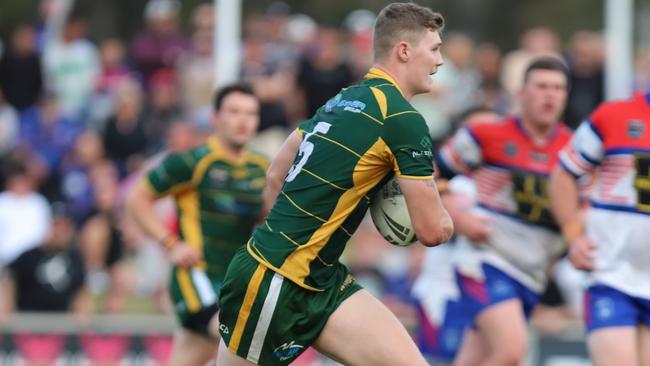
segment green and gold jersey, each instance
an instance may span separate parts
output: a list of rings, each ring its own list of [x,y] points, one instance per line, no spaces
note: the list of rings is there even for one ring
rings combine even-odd
[[[172,154],[168,156],[145,177],[146,181],[158,196],[172,195],[176,200],[179,237],[188,244],[202,250],[205,261],[199,264],[207,273],[222,279],[230,261],[236,252],[249,238],[254,226],[258,222],[263,203],[262,192],[266,182],[265,177],[269,162],[265,157],[247,150],[241,158],[236,160],[224,153],[219,141],[215,138],[210,138],[206,144],[187,152]]]
[[[319,290],[331,287],[336,271],[345,270],[339,259],[347,242],[360,223],[369,205],[371,192],[395,174],[403,178],[431,179],[433,171],[432,160],[432,142],[423,118],[404,97],[393,79],[380,69],[373,67],[362,82],[343,90],[319,109],[313,117],[298,127],[302,141],[297,155],[275,204],[264,223],[257,228],[247,246],[248,252],[261,263],[306,289]]]

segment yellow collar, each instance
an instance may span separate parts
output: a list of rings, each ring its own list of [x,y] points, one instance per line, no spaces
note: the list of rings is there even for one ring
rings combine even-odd
[[[387,72],[383,70],[378,67],[372,67],[365,76],[364,79],[370,79],[377,78],[384,79],[388,81],[395,86],[402,95],[403,95],[403,93],[398,85],[394,79]]]
[[[234,165],[240,165],[244,163],[248,158],[249,152],[246,148],[243,153],[238,157],[235,156],[228,151],[224,149],[221,141],[215,136],[212,136],[207,139],[207,144],[211,149],[213,154],[221,159],[226,161]]]

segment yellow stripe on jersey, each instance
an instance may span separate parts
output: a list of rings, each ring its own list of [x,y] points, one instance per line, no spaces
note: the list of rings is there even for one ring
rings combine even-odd
[[[379,78],[382,79],[389,81],[392,85],[396,87],[401,94],[403,95],[403,93],[399,86],[393,78],[386,72],[377,67],[372,67],[369,71],[365,76],[364,78],[367,79]]]
[[[182,295],[184,300],[190,313],[193,313],[199,310],[201,305],[198,296],[190,278],[189,274],[187,269],[181,268],[177,268],[176,273],[177,278]]]
[[[242,335],[250,314],[254,302],[259,291],[259,288],[263,279],[266,268],[259,263],[248,285],[241,308],[240,308],[234,330],[228,347],[231,352],[236,353],[239,347]]]
[[[331,236],[342,224],[354,210],[359,202],[366,194],[370,190],[386,176],[388,168],[386,159],[394,159],[385,142],[380,138],[368,149],[356,164],[353,173],[353,187],[341,195],[334,210],[327,221],[318,229],[312,235],[308,242],[289,255],[280,269],[285,277],[292,279],[295,283],[303,284],[310,271],[309,267],[311,262],[317,258],[320,251],[326,244]]]
[[[218,150],[216,150],[213,148],[211,152],[199,160],[193,173],[191,182],[195,187],[199,184],[201,180],[204,176],[207,169],[213,162],[223,157]]]
[[[289,202],[296,208],[302,212],[324,223],[328,220],[326,220],[307,211],[300,206],[294,201],[283,191],[281,191],[281,194],[286,197]]]
[[[342,187],[341,187],[332,182],[325,179],[307,169],[303,167],[301,170],[301,171],[306,173],[321,181],[330,185],[333,187],[338,189],[344,191],[347,189]]]
[[[366,117],[367,117],[373,121],[383,126],[384,124],[384,123],[373,117],[365,112],[361,111],[360,114]]]
[[[397,177],[406,179],[419,180],[432,180],[433,178],[431,175],[427,176],[414,176],[406,175],[396,174]]]
[[[369,87],[372,92],[379,106],[380,111],[383,119],[385,119],[387,115],[387,102],[386,95],[379,89],[375,87]]]
[[[300,282],[296,282],[294,278],[289,274],[281,269],[276,267],[272,265],[270,261],[263,256],[260,251],[255,245],[255,241],[249,241],[246,247],[248,252],[253,258],[266,267],[275,272],[287,278],[292,279],[295,283],[301,287],[311,291],[320,292],[324,291],[323,289],[319,289],[305,284]]]
[[[203,237],[201,234],[200,209],[199,204],[199,194],[195,191],[190,191],[179,195],[176,199],[180,211],[179,216],[180,228],[184,242],[202,252],[203,248]],[[206,264],[204,260],[203,260],[196,266],[205,270]]]
[[[310,136],[312,136],[320,138],[324,140],[332,143],[348,151],[353,154],[359,158],[361,158],[361,154],[358,153],[350,148],[346,146],[341,143],[326,137],[320,134],[314,134]]]

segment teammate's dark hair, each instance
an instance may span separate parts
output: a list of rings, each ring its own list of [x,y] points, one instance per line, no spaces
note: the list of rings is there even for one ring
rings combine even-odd
[[[215,111],[219,111],[226,96],[232,93],[241,93],[253,96],[257,98],[252,88],[249,84],[243,83],[233,83],[235,84],[230,84],[223,87],[216,92],[214,100],[214,106]]]
[[[541,57],[533,60],[526,69],[524,75],[523,83],[526,84],[529,78],[530,73],[535,70],[549,70],[562,72],[565,76],[568,83],[569,77],[569,72],[567,67],[565,63],[559,58],[550,56],[545,57]]]

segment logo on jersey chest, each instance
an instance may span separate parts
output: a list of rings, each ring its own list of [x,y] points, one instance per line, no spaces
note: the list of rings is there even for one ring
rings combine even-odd
[[[645,128],[643,121],[639,120],[628,120],[627,123],[627,133],[630,138],[634,139],[638,139],[643,136]]]
[[[518,145],[512,142],[507,142],[504,144],[504,148],[503,151],[506,156],[510,157],[514,157],[516,156],[518,152]]]

